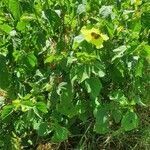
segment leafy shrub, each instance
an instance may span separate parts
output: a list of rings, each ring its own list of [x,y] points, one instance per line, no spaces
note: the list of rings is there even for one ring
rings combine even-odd
[[[150,6],[148,1],[126,0],[128,1],[95,0],[85,1],[65,0],[59,1],[47,0],[43,1],[39,0],[2,0],[0,3],[0,87],[0,112],[1,116],[0,120],[0,147],[3,149],[24,149],[35,148],[42,143],[60,143],[68,140],[72,148],[80,148],[87,149],[83,146],[88,146],[88,140],[91,142],[98,137],[107,137],[108,142],[112,138],[141,128],[140,112],[138,108],[146,109],[149,105],[149,95],[148,90],[150,78],[149,72],[150,54],[150,39],[149,28]],[[94,141],[89,148],[91,149],[100,148],[98,144],[94,145]],[[51,145],[45,144],[48,150]]]

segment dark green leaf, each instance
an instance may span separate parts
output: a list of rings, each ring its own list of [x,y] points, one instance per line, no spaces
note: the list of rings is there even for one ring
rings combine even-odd
[[[6,63],[6,58],[2,55],[0,55],[0,88],[5,89],[9,86],[9,76]]]
[[[114,119],[115,123],[119,123],[121,121],[122,117],[122,112],[121,111],[116,109],[117,110],[113,110],[112,113],[112,115]]]
[[[38,126],[38,130],[37,131],[39,136],[43,136],[47,135],[48,131],[48,124],[45,122],[44,122],[40,123],[40,125]]]
[[[98,107],[94,115],[95,115],[96,121],[95,125],[95,129],[94,129],[97,133],[104,134],[110,131],[109,126],[109,117],[108,112],[106,108],[101,106],[102,107]]]

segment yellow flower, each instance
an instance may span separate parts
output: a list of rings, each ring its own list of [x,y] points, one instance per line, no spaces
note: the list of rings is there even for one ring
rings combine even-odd
[[[96,46],[97,49],[99,49],[103,47],[103,42],[108,40],[109,38],[107,35],[100,33],[101,32],[97,29],[96,28],[86,29],[86,27],[83,27],[81,30],[82,35],[83,35],[85,40],[90,43]]]

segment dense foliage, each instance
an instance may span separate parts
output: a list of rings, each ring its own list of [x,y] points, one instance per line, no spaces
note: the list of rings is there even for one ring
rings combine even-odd
[[[148,0],[63,0],[1,0],[0,3],[0,116],[0,148],[5,150],[36,149],[52,149],[52,146],[58,149],[117,149],[139,149],[148,149],[150,141],[150,123],[149,118],[150,95],[148,90],[150,87],[150,1]]]

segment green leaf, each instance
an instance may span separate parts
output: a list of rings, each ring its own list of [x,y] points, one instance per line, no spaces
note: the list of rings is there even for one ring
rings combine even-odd
[[[33,111],[41,120],[42,118],[41,113],[39,111],[36,107],[33,107]],[[31,114],[30,115],[31,117]]]
[[[28,22],[21,21],[17,23],[17,27],[16,28],[20,31],[25,32],[26,27],[27,23]]]
[[[12,105],[7,105],[3,107],[1,114],[2,119],[4,119],[8,116],[13,112],[14,106]]]
[[[150,12],[144,12],[143,14],[142,12],[141,19],[141,23],[144,29],[145,28],[150,28],[150,18],[149,20],[150,16]]]
[[[34,105],[34,103],[32,101],[28,100],[23,100],[22,102],[21,100],[21,105],[28,106],[29,107],[33,107]]]
[[[144,47],[144,54],[149,63],[150,63],[150,46],[147,44],[145,44]]]
[[[13,30],[13,28],[7,24],[0,24],[0,31],[2,31],[8,34]]]
[[[55,131],[53,138],[52,136],[52,141],[55,142],[61,142],[68,139],[69,131],[66,129],[68,128],[62,127],[59,125],[55,125],[54,129]]]
[[[22,14],[22,15],[20,19],[22,22],[26,22],[26,23],[31,21],[36,20],[36,18],[35,14],[31,14],[26,13]]]
[[[117,90],[119,91],[112,91],[110,95],[109,96],[110,100],[112,100],[116,102],[120,103],[120,105],[124,105],[122,106],[128,105],[128,101],[124,94],[123,94],[121,90]]]
[[[83,40],[84,42],[84,37],[81,35],[77,35],[79,36],[74,37],[73,46],[72,46],[74,50],[78,47],[79,47],[80,44]]]
[[[88,66],[80,66],[78,69],[78,79],[80,83],[81,83],[90,77],[90,73],[89,68]]]
[[[112,111],[112,115],[114,119],[115,123],[117,123],[117,124],[121,121],[122,117],[122,112],[120,110],[116,109]]]
[[[65,102],[61,102],[61,103],[57,105],[57,111],[64,115],[69,116],[67,117],[71,118],[76,115],[77,111],[74,105],[70,102],[64,101]]]
[[[46,136],[48,133],[48,124],[45,122],[44,122],[40,123],[40,125],[38,127],[37,132],[39,136]]]
[[[99,62],[95,62],[93,66],[92,67],[92,73],[96,75],[96,76],[103,77],[105,76],[104,68],[102,64]]]
[[[20,4],[19,0],[9,0],[9,9],[15,19],[15,20],[19,20],[21,15],[21,11]]]
[[[85,85],[88,93],[90,93],[91,97],[95,99],[100,93],[101,89],[102,89],[102,85],[99,79],[100,78],[92,77],[90,78],[85,81]]]
[[[109,126],[109,117],[108,112],[106,108],[107,107],[102,106],[100,107],[98,107],[94,115],[95,115],[96,120],[95,124],[95,128],[94,129],[97,133],[102,134],[108,133],[110,131]]]
[[[76,115],[77,110],[76,109],[74,105],[73,104],[72,100],[73,98],[73,94],[71,90],[71,86],[69,85],[64,85],[66,86],[62,88],[61,91],[59,89],[59,93],[61,93],[60,96],[60,103],[57,104],[57,111],[64,115],[69,116],[67,117],[71,118]]]
[[[58,29],[59,25],[60,27],[61,21],[61,20],[59,16],[55,11],[51,9],[47,9],[46,11],[45,9],[45,15],[47,19],[53,28],[54,30]]]
[[[55,55],[51,55],[49,56],[45,59],[44,63],[52,63],[56,58],[56,56]]]
[[[136,113],[131,111],[128,111],[123,117],[122,122],[121,120],[121,124],[122,128],[126,131],[129,131],[138,127],[138,121],[139,123],[138,117]]]
[[[51,63],[55,61],[56,62],[58,62],[62,60],[63,59],[63,55],[51,55],[49,56],[45,59],[44,63]]]
[[[29,53],[27,56],[28,61],[31,66],[34,67],[37,65],[37,58],[36,57],[33,53]]]
[[[6,64],[6,58],[2,55],[0,55],[0,88],[5,89],[9,86],[9,76]]]
[[[36,104],[36,108],[41,111],[41,112],[46,113],[48,112],[46,104],[42,102],[37,102]]]
[[[90,78],[90,67],[87,65],[82,66],[84,65],[78,65],[80,66],[76,66],[73,68],[72,69],[70,73],[72,85],[76,79],[77,82],[78,80],[78,83],[81,83],[87,79]]]
[[[144,68],[143,64],[144,66],[143,61],[139,61],[137,65],[136,64],[135,73],[135,77],[142,77],[143,73],[143,66]]]

